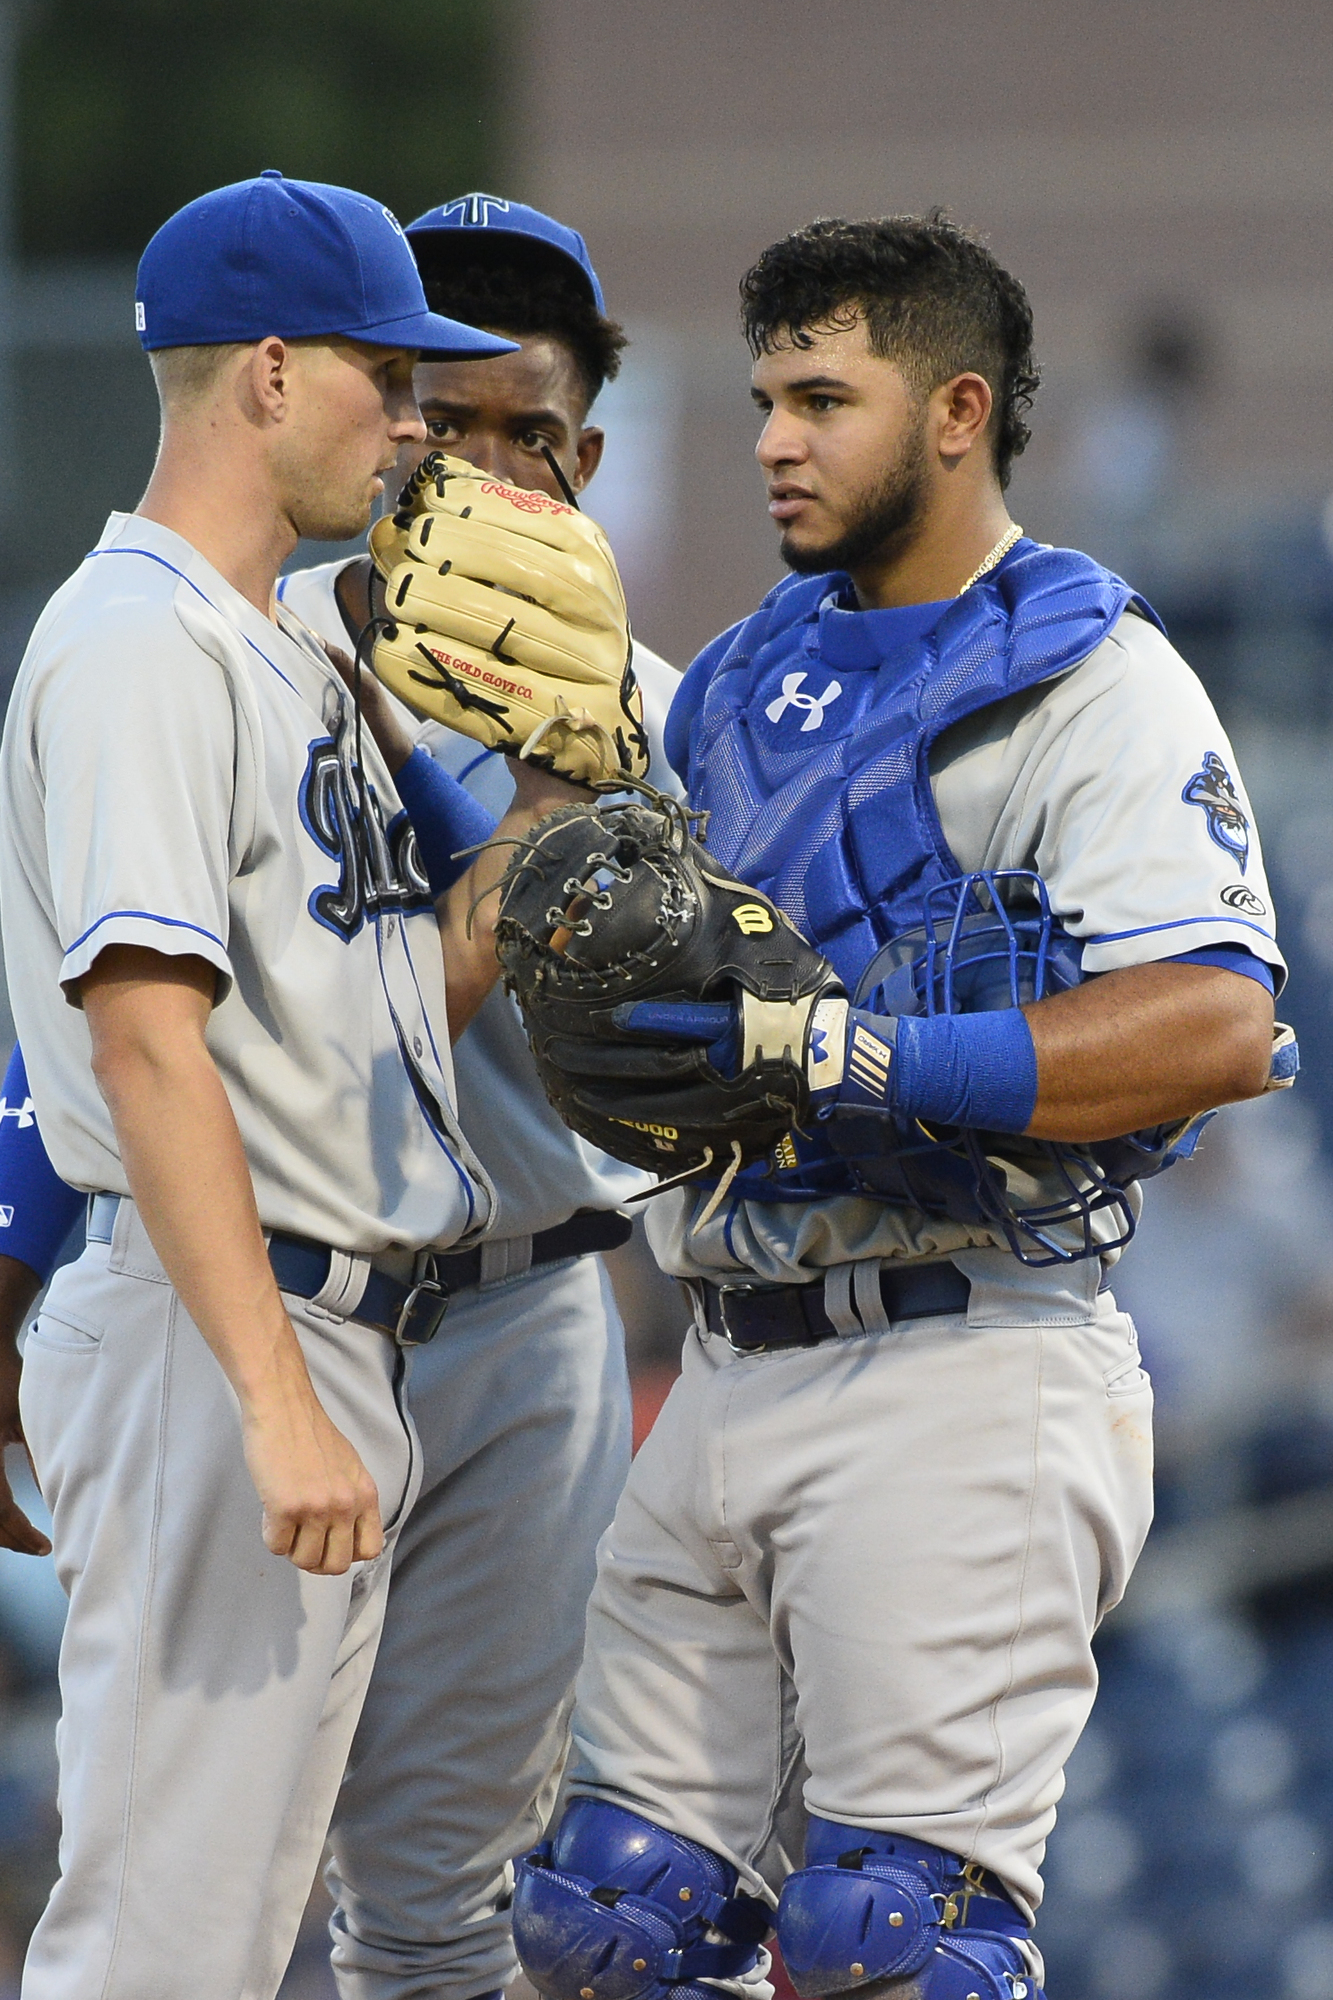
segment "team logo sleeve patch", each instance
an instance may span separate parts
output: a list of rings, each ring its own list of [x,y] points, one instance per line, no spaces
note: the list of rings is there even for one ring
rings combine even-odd
[[[1229,771],[1219,755],[1211,751],[1205,755],[1200,769],[1190,777],[1181,794],[1184,803],[1198,806],[1204,811],[1209,835],[1213,842],[1234,858],[1243,876],[1249,859],[1250,824]]]

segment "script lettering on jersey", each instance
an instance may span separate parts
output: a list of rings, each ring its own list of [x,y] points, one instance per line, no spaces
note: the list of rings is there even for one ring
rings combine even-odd
[[[367,917],[429,909],[434,901],[417,850],[415,834],[405,812],[400,812],[386,825],[383,808],[370,782],[363,787],[367,812],[362,814],[355,774],[352,712],[342,705],[331,734],[310,743],[307,766],[301,782],[299,805],[302,822],[321,851],[338,864],[338,880],[313,892],[307,904],[315,920],[347,941],[356,935]]]
[[[807,675],[803,670],[784,674],[781,694],[767,705],[765,712],[770,721],[777,723],[789,707],[805,712],[805,718],[801,725],[801,733],[808,733],[818,730],[822,725],[826,708],[842,694],[842,686],[836,679],[830,680],[822,695],[817,697],[801,690]]]

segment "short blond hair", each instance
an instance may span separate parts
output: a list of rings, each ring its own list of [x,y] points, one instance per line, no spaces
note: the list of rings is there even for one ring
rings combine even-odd
[[[250,348],[254,343],[245,342],[173,347],[154,350],[149,357],[160,401],[164,412],[168,409],[184,409],[202,400],[214,386],[219,376],[232,359]]]

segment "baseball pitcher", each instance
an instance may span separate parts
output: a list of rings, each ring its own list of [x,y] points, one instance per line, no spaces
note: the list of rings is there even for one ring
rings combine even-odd
[[[25,1351],[21,1420],[54,1521],[55,1564],[71,1602],[61,1661],[61,1872],[24,1969],[27,1999],[269,2000],[280,1984],[333,1805],[379,1636],[394,1539],[420,1481],[420,1452],[404,1400],[404,1345],[429,1334],[442,1308],[430,1247],[476,1242],[493,1216],[495,1191],[459,1126],[450,1064],[442,933],[473,1007],[494,971],[489,903],[467,942],[464,914],[498,867],[490,852],[469,864],[439,912],[391,778],[326,653],[272,598],[278,571],[301,534],[338,539],[364,529],[398,451],[425,437],[411,386],[416,355],[503,355],[513,344],[431,313],[399,224],[378,201],[270,173],[196,200],[161,228],[141,262],[135,315],[162,399],[162,442],[150,486],[134,515],[113,515],[97,547],[42,613],[18,676],[0,755],[4,943],[13,1003],[53,1168],[90,1198],[87,1250],[55,1278]],[[570,787],[534,767],[524,770],[505,834],[518,836]]]

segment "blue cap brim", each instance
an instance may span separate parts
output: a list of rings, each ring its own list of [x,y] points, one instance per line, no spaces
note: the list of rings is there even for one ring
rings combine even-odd
[[[346,337],[377,345],[406,347],[419,350],[422,360],[447,360],[490,358],[519,350],[520,344],[439,314],[426,311],[348,332]]]

